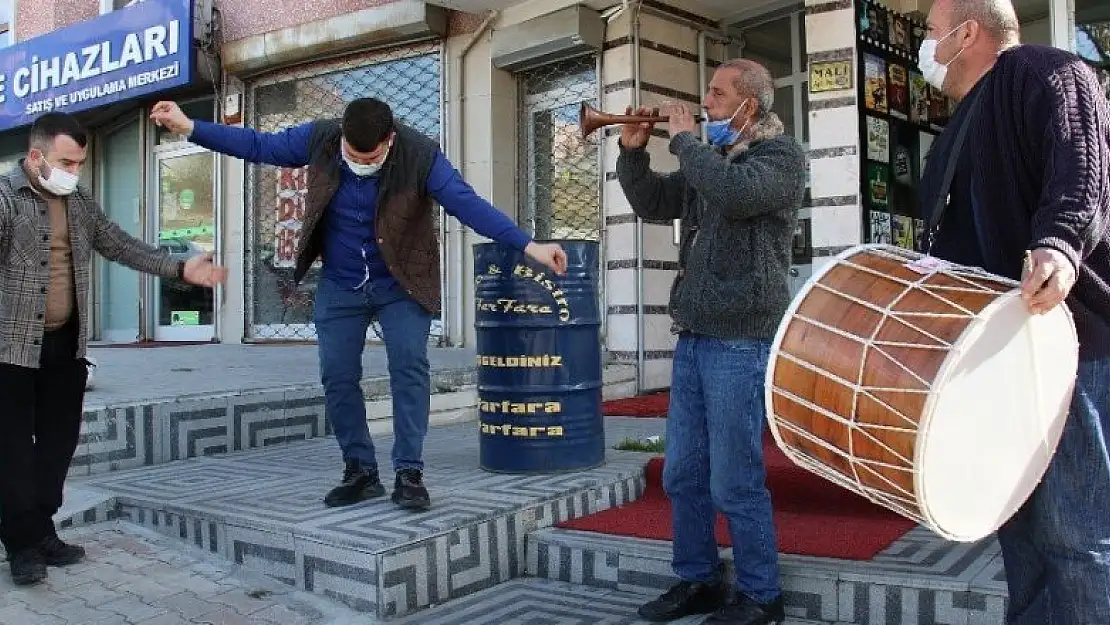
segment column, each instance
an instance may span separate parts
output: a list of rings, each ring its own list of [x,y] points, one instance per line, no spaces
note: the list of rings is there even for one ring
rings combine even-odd
[[[858,80],[855,40],[856,27],[852,0],[806,0],[806,38],[809,66],[811,71],[809,107],[811,193],[810,210],[814,271],[844,249],[860,243],[862,236],[862,212],[860,192],[860,140],[856,91]],[[813,80],[814,70],[843,71],[845,61],[847,74],[851,78],[844,88],[813,92],[822,87]]]
[[[678,247],[674,242],[672,221],[644,221],[643,226],[643,248],[637,250],[636,219],[616,177],[615,166],[618,154],[619,126],[596,131],[604,138],[602,145],[605,181],[603,197],[606,230],[604,241],[606,260],[607,345],[610,359],[617,362],[637,364],[641,337],[638,327],[638,296],[642,298],[644,315],[642,336],[644,352],[643,390],[669,388],[672,359],[676,338],[670,331],[671,319],[668,313],[669,292],[677,271]],[[639,12],[639,60],[635,63],[632,30],[632,15],[625,11],[609,23],[602,66],[602,110],[611,113],[623,113],[626,106],[635,104],[635,66],[639,68],[639,104],[653,108],[673,100],[700,107],[702,86],[698,84],[698,29],[689,22],[699,18],[688,13],[667,15],[667,8]],[[669,152],[666,125],[660,125],[648,145],[652,168],[661,172],[677,170],[677,159]],[[707,44],[707,51],[712,61],[707,71],[711,73],[723,51],[717,44]],[[637,267],[641,261],[643,268],[643,289],[639,295]],[[706,18],[704,28],[713,28],[716,24]]]

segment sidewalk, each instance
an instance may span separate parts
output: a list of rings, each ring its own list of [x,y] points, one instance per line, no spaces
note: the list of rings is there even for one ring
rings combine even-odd
[[[89,556],[85,562],[61,569],[51,567],[46,584],[17,589],[12,583],[5,566],[0,577],[0,625],[370,625],[373,621],[329,600],[296,590],[273,579],[247,571],[225,560],[188,547],[144,529],[123,523],[109,523],[62,532],[64,538],[84,545]]]
[[[90,347],[89,354],[97,363],[92,390],[86,395],[85,410],[91,410],[110,406],[195,396],[205,396],[268,389],[293,389],[319,386],[317,345],[258,345],[214,344],[197,346],[121,347]],[[433,373],[458,370],[474,370],[475,354],[473,348],[429,348],[429,358]],[[363,379],[387,377],[385,346],[367,345],[363,360]]]

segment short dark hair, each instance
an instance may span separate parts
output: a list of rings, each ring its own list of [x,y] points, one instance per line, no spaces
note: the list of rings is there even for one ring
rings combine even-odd
[[[67,136],[74,140],[80,147],[85,148],[88,142],[88,134],[82,125],[70,114],[58,112],[49,112],[36,119],[30,131],[29,146],[45,152],[51,148],[55,139],[59,136]]]
[[[386,139],[394,128],[394,121],[392,112],[388,104],[375,98],[359,98],[349,103],[346,107],[342,122],[342,134],[344,138],[351,147],[360,152],[369,152]]]

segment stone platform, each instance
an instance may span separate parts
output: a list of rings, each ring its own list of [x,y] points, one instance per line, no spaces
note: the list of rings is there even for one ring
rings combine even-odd
[[[425,448],[426,476],[434,507],[423,514],[399,510],[386,497],[347,508],[326,508],[321,501],[326,491],[337,483],[343,470],[339,449],[329,437],[85,478],[75,488],[87,492],[103,492],[119,518],[173,537],[301,589],[335,599],[355,609],[382,618],[397,617],[474,593],[525,574],[525,536],[531,532],[637,498],[643,487],[644,454],[609,450],[606,464],[593,470],[557,475],[518,476],[487,473],[478,468],[478,427],[475,422],[431,429]],[[610,445],[636,433],[637,420],[606,421]],[[391,440],[382,438],[377,441],[380,467],[388,470]],[[391,491],[392,472],[382,472]]]
[[[643,467],[654,454],[612,450],[620,440],[662,434],[665,420],[605,418],[609,461],[598,469],[561,475],[517,476],[486,473],[477,468],[478,438],[476,422],[433,428],[426,445],[426,476],[434,507],[424,514],[400,511],[385,498],[347,508],[327,509],[321,497],[340,478],[341,462],[334,440],[324,438],[186,460],[75,480],[67,509],[58,519],[63,527],[118,518],[172,538],[184,549],[200,550],[361,613],[368,624],[387,621],[396,625],[530,625],[534,623],[629,625],[636,623],[635,607],[672,585],[671,543],[558,529],[556,523],[631,501],[643,492]],[[781,569],[790,625],[1001,625],[1007,597],[998,545],[992,540],[974,544],[949,543],[917,527],[869,562],[782,555]],[[389,438],[377,437],[380,466],[388,469]],[[681,625],[695,625],[701,618],[682,620]],[[731,550],[722,550],[722,558],[728,565]]]

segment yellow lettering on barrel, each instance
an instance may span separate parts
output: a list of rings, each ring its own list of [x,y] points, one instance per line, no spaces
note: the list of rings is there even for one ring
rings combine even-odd
[[[481,433],[487,435],[497,435],[518,438],[561,437],[565,435],[564,427],[559,425],[541,426],[533,426],[518,424],[488,424],[482,423],[480,427]]]
[[[516,403],[505,400],[498,402],[494,401],[480,400],[478,405],[481,412],[496,414],[536,414],[541,412],[549,414],[552,414],[561,412],[561,403],[556,401],[542,402],[526,402]]]

